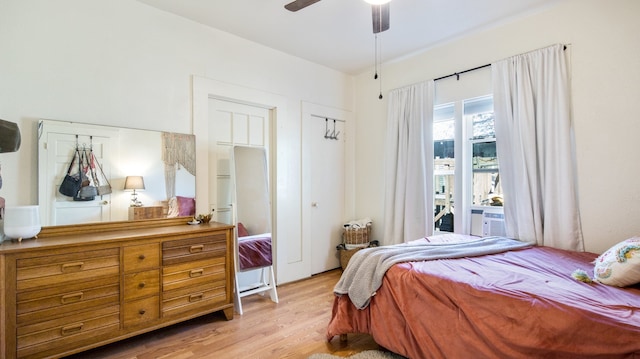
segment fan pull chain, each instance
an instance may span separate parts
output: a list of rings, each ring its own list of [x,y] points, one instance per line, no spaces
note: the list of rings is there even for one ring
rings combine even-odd
[[[378,97],[380,100],[383,99],[382,91],[382,87],[381,68],[382,67],[381,60],[381,42],[380,45],[376,46],[378,50],[376,51],[378,52],[377,57],[378,55],[377,62],[377,68],[379,67],[380,76],[379,77],[379,97]],[[376,33],[376,41],[377,43],[379,41],[377,37],[378,37]],[[376,70],[376,77],[378,77],[378,75]]]
[[[375,70],[374,79],[375,81],[378,77],[378,38],[377,34],[375,34],[374,41],[374,62]]]

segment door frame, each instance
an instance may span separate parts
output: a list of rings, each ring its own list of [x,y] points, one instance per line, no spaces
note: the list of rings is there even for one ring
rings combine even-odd
[[[291,233],[291,227],[279,226],[279,219],[288,217],[279,213],[291,205],[287,203],[283,204],[278,195],[278,175],[280,167],[287,165],[277,162],[277,122],[287,117],[287,102],[284,96],[241,86],[222,82],[193,75],[192,80],[192,103],[193,107],[192,120],[192,133],[196,134],[196,168],[207,169],[198,171],[196,178],[196,213],[209,213],[211,205],[217,194],[209,192],[209,179],[211,174],[208,168],[209,158],[209,99],[215,99],[240,103],[258,107],[262,107],[270,110],[270,139],[269,167],[272,204],[272,231],[273,245],[276,249],[274,254],[277,283],[290,281],[287,277],[287,273],[296,273],[295,270],[287,260],[286,249],[287,241],[280,241],[280,235],[284,238],[300,238],[300,233]],[[282,227],[285,231],[279,231]]]

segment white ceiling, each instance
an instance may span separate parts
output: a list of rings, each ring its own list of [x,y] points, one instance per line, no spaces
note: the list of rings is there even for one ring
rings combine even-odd
[[[292,0],[137,0],[149,5],[278,50],[348,74],[358,74],[373,66],[375,53],[375,37],[372,31],[371,6],[362,0],[323,0],[297,12],[289,12],[283,6]],[[392,0],[390,6],[390,29],[378,35],[380,53],[383,62],[421,51],[460,36],[491,27],[541,10],[549,6],[557,4],[564,0]]]

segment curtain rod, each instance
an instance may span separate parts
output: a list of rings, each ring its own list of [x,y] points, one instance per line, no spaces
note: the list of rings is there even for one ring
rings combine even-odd
[[[436,81],[451,77],[456,76],[456,80],[459,80],[461,74],[477,70],[491,66],[491,64],[487,64],[485,65],[480,66],[470,69],[469,69],[459,72],[458,72],[437,78],[432,81]],[[563,45],[563,50],[567,49],[567,45]]]
[[[465,70],[460,72],[458,72],[448,75],[444,76],[434,79],[434,81],[436,81],[451,77],[456,76],[456,80],[459,80],[460,73],[461,74],[477,70],[491,66],[491,64],[487,64],[485,65],[479,66],[474,68]]]

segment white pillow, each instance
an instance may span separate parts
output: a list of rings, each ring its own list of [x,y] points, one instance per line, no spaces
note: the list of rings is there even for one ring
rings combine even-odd
[[[632,285],[640,282],[640,237],[633,237],[617,244],[610,248],[595,260],[594,276],[597,281],[604,284],[621,287]]]
[[[169,199],[168,204],[168,209],[167,218],[173,218],[178,216],[179,215],[179,211],[178,202],[176,197],[173,197]]]

